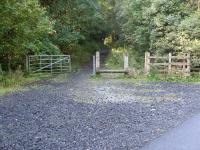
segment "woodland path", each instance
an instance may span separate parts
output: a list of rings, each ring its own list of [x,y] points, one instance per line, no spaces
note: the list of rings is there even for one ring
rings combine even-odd
[[[173,128],[179,125],[184,121],[194,115],[200,113],[200,105],[199,101],[200,97],[200,84],[157,83],[147,83],[143,82],[135,83],[130,80],[118,79],[104,77],[100,79],[91,79],[90,75],[92,71],[86,68],[81,71],[68,78],[65,82],[59,83],[52,82],[40,83],[28,86],[26,91],[22,92],[17,92],[0,97],[0,150],[7,150],[66,150],[70,149],[75,150],[89,149],[94,150],[112,150],[124,149],[139,150],[156,138]]]

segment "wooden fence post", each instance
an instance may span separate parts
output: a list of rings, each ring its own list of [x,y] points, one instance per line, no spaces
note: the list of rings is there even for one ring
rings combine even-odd
[[[145,52],[145,62],[144,71],[146,75],[148,75],[150,71],[150,60],[149,56],[150,58],[150,53],[149,52]]]
[[[0,75],[3,73],[2,66],[0,63]]]
[[[184,54],[183,65],[182,73],[185,77],[187,73],[187,68],[186,70],[187,64],[186,66],[187,60],[187,55],[185,55]]]
[[[187,73],[190,77],[191,69],[191,56],[189,52],[187,55]]]
[[[94,55],[93,58],[93,75],[96,75],[96,60]]]
[[[172,55],[173,54],[169,53],[169,58],[168,62],[169,60],[168,65],[168,73],[170,74],[172,70]]]
[[[96,70],[99,70],[100,68],[100,52],[98,50],[96,53]]]
[[[69,61],[68,59],[69,67],[69,72],[72,72],[72,58],[69,54]]]
[[[52,59],[52,55],[51,57],[51,74],[53,71],[53,67],[52,69],[53,64]]]
[[[26,71],[29,72],[29,56],[26,55]]]
[[[126,51],[124,54],[124,69],[127,73],[129,68],[129,63],[128,54]]]
[[[41,56],[39,58],[40,60],[39,65],[41,70],[42,66],[42,57]]]
[[[60,61],[60,70],[62,74],[63,71],[63,66],[62,65],[64,60],[62,61]],[[62,60],[63,59],[60,55],[60,60]]]

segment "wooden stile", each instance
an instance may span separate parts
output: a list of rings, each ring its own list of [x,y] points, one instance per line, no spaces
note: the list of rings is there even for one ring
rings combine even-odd
[[[125,75],[128,74],[129,70],[129,62],[128,55],[127,51],[125,54],[124,52],[124,68],[120,70],[104,70],[100,68],[100,52],[98,51],[96,52],[96,56],[97,57],[93,56],[93,75],[94,75],[102,73],[124,73]]]

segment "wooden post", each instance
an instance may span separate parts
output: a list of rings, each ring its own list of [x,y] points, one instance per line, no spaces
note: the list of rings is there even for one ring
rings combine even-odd
[[[125,52],[124,55],[124,68],[125,74],[127,74],[129,67],[129,61],[128,56],[128,52]]]
[[[128,53],[126,51],[124,54],[124,70],[127,71],[128,71],[129,66]]]
[[[29,72],[29,58],[26,54],[26,71]]]
[[[98,50],[96,53],[96,70],[98,71],[100,68],[100,52]]]
[[[64,60],[60,55],[60,70],[62,74],[63,70],[62,68],[64,67],[62,65]],[[61,60],[62,60],[62,61],[61,62]]]
[[[41,61],[42,57],[40,55],[39,60],[40,58],[40,63],[39,64],[41,70],[42,67],[42,59]]]
[[[32,71],[31,64],[31,57],[28,57],[28,71],[31,72]]]
[[[191,69],[191,56],[189,52],[187,55],[187,73],[190,77]]]
[[[150,53],[149,52],[145,52],[145,62],[144,71],[146,75],[148,75],[150,71],[150,60],[149,56],[150,58]]]
[[[52,63],[52,55],[51,58],[51,74],[53,72]]]
[[[173,54],[169,53],[169,58],[168,62],[169,60],[168,65],[168,73],[170,74],[172,70],[172,55]]]
[[[72,63],[71,56],[69,56],[69,71],[72,72]]]
[[[96,73],[96,60],[94,55],[93,57],[93,74],[95,77]]]
[[[2,66],[0,63],[0,75],[3,73]]]
[[[187,76],[187,64],[186,66],[187,60],[187,55],[184,55],[183,58],[183,63],[182,74],[185,76]]]

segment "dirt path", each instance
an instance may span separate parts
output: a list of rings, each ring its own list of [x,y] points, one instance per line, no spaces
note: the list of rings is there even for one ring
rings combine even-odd
[[[176,126],[191,116],[195,114],[199,113],[200,107],[199,99],[200,95],[200,84],[187,84],[165,83],[132,83],[128,80],[112,79],[89,79],[90,72],[86,69],[74,75],[64,82],[60,83],[49,83],[45,85],[38,85],[30,86],[28,91],[10,94],[0,98],[0,149],[5,150],[45,150],[92,149],[102,150],[107,149],[131,149],[136,150],[140,149],[148,143],[170,129]]]

